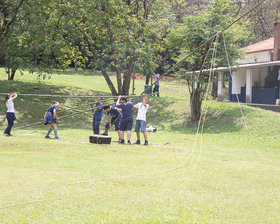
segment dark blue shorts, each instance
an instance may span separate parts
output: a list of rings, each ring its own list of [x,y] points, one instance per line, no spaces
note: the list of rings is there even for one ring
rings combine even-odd
[[[146,121],[142,120],[136,120],[135,131],[136,132],[140,132],[140,128],[141,130],[141,132],[146,132]]]
[[[44,123],[45,125],[53,123],[56,123],[56,121],[51,112],[47,112],[47,114],[46,114]]]
[[[116,119],[111,119],[111,124],[113,124],[114,122],[115,127],[115,131],[121,130],[120,129],[120,123],[121,119],[119,117],[116,121]],[[108,121],[105,125],[105,128],[109,128],[109,123]]]
[[[131,119],[132,118],[126,119],[128,118],[124,119],[122,118],[120,122],[120,131],[131,131],[133,123],[133,118]]]

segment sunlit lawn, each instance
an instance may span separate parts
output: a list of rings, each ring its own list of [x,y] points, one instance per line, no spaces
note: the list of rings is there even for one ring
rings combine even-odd
[[[117,136],[115,132],[110,132],[112,139],[112,145],[100,145],[90,144],[88,137],[91,133],[91,113],[82,113],[74,117],[70,116],[60,121],[58,133],[62,140],[44,139],[48,127],[40,125],[21,129],[15,129],[40,120],[53,98],[19,96],[15,102],[16,114],[18,118],[13,131],[14,136],[9,138],[0,135],[0,223],[279,223],[280,217],[280,175],[279,130],[280,124],[279,115],[273,112],[242,106],[245,119],[241,115],[239,105],[211,101],[206,104],[207,115],[202,135],[196,135],[197,125],[185,121],[185,117],[188,113],[187,86],[181,83],[162,81],[161,86],[161,97],[150,97],[150,108],[148,114],[147,126],[152,125],[159,129],[154,133],[148,133],[150,146],[120,145],[116,142]],[[20,93],[31,93],[79,95],[110,94],[102,76],[95,74],[69,72],[65,74],[54,74],[51,79],[44,80],[39,83],[32,75],[17,76],[15,82],[8,82],[3,75],[0,79],[0,92],[16,91]],[[90,99],[60,98],[61,106],[66,108],[81,104],[80,110],[87,110]],[[3,131],[6,125],[5,116],[5,105],[0,106],[0,126]],[[136,82],[137,94],[141,93],[144,84],[142,80]],[[106,120],[105,113],[102,124],[102,131]],[[137,139],[133,133],[132,142]],[[61,112],[60,117],[68,113]]]

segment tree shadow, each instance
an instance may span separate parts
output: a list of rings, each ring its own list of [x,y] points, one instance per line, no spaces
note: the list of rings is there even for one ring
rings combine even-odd
[[[0,92],[4,93],[13,92],[19,93],[18,97],[15,101],[15,107],[17,119],[14,129],[35,123],[42,122],[42,124],[29,127],[24,127],[24,129],[47,129],[43,124],[43,118],[46,111],[53,101],[59,101],[61,106],[58,111],[58,117],[63,118],[59,120],[59,127],[67,129],[79,129],[92,130],[92,114],[89,103],[94,103],[95,99],[91,98],[69,98],[49,96],[48,97],[28,96],[19,95],[22,93],[38,94],[61,95],[85,95],[109,95],[106,92],[86,90],[79,88],[60,87],[43,83],[30,83],[18,81],[10,81],[4,80],[0,82]],[[151,125],[155,127],[159,130],[167,130],[189,134],[196,133],[197,127],[197,123],[185,122],[186,113],[188,109],[185,103],[172,98],[156,97],[150,97],[150,107],[147,116],[147,126]],[[243,128],[242,117],[239,107],[235,104],[217,103],[210,103],[205,122],[204,133],[216,134],[230,132],[238,132]],[[6,107],[2,100],[2,106],[0,106],[0,125],[6,125],[5,112],[6,114]],[[243,111],[245,115],[255,108],[244,106]],[[104,113],[101,125],[101,129],[103,129],[108,116]],[[112,99],[103,104],[115,105]],[[133,103],[141,102],[142,98],[133,99]],[[136,119],[136,110],[134,117]]]
[[[164,98],[155,97],[151,97],[149,111],[148,109],[147,116],[147,125],[151,125],[159,130],[164,130],[168,128],[167,124],[172,123],[177,120],[177,117],[175,111],[171,110],[170,109],[175,102],[174,101],[170,101]]]
[[[59,101],[61,106],[58,110],[58,117],[62,118],[59,122],[63,128],[91,129],[92,115],[91,111],[87,112],[85,111],[90,110],[90,103],[95,103],[95,98],[74,98],[58,97],[61,95],[72,95],[80,92],[84,95],[84,90],[78,88],[60,87],[52,85],[47,85],[43,83],[29,83],[17,81],[9,81],[5,80],[0,82],[0,92],[5,93],[18,92],[18,97],[15,101],[15,113],[17,118],[14,128],[17,128],[30,125],[30,124],[42,122],[42,125],[38,124],[30,127],[26,127],[26,129],[35,129],[45,128],[43,124],[43,118],[45,113],[53,101]],[[5,112],[6,114],[6,107],[3,102],[0,111],[0,126],[6,125]],[[108,93],[87,90],[87,95],[108,95]],[[58,95],[58,96],[29,96],[21,95],[19,93],[31,94]],[[2,99],[4,100],[5,95],[2,95]]]
[[[238,132],[244,129],[245,121],[244,123],[244,118],[246,118],[246,115],[253,111],[255,109],[245,106],[242,107],[243,116],[237,104],[230,105],[227,103],[220,103],[220,105],[218,106],[208,108],[206,112],[206,116],[204,116],[204,120],[205,120],[203,128],[203,133],[212,134],[229,133],[234,132]],[[181,120],[175,124],[171,125],[171,131],[178,131],[183,133],[190,134],[196,133],[198,126],[198,122],[192,122],[188,119],[184,119],[184,121]],[[201,121],[201,126],[203,123]],[[217,104],[217,102],[214,103]]]

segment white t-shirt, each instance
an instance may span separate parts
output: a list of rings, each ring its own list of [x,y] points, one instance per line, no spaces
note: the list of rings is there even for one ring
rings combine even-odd
[[[7,112],[11,112],[14,113],[14,104],[12,99],[8,99],[6,103],[7,108]]]
[[[136,120],[142,120],[146,121],[146,114],[149,106],[147,103],[145,107],[142,103],[137,103],[139,104],[133,105],[135,106],[133,107],[138,109],[138,111],[137,115]]]

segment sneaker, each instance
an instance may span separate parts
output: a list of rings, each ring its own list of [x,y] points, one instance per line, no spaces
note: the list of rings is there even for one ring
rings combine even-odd
[[[44,137],[50,139],[52,137],[48,136],[46,136]]]
[[[118,142],[121,144],[125,144],[125,141],[123,139]]]
[[[130,139],[129,141],[128,139],[127,144],[131,145]]]
[[[148,141],[145,141],[144,145],[148,145]]]
[[[62,139],[60,137],[56,136],[55,139]]]
[[[138,140],[134,143],[132,144],[140,144],[140,140]]]

